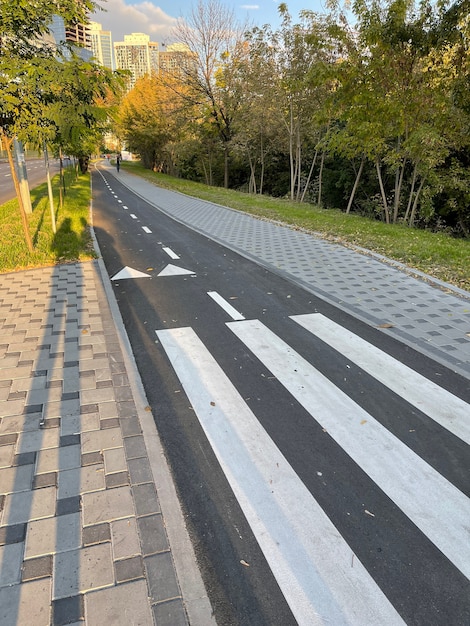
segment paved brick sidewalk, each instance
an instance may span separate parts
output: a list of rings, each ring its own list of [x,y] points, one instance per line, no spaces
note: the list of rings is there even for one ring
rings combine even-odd
[[[180,511],[172,509],[174,494],[151,414],[138,406],[134,382],[101,279],[101,260],[0,275],[0,625],[9,626],[81,624],[105,626],[211,624],[211,611],[193,557],[187,536],[177,526],[182,526]],[[176,551],[171,547],[169,537],[178,545]],[[164,500],[168,515],[162,514]]]

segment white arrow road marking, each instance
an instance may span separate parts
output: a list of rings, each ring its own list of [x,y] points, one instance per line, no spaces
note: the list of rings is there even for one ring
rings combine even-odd
[[[163,277],[167,276],[188,275],[195,275],[195,272],[170,264],[169,264],[156,276]]]
[[[171,248],[167,247],[162,247],[163,251],[167,253],[170,257],[171,258],[175,260],[180,258]]]
[[[278,380],[362,469],[463,574],[470,578],[470,545],[468,531],[470,516],[470,499],[416,454],[296,352],[258,320],[226,323],[236,336],[246,345]]]
[[[217,363],[191,328],[155,331],[179,378],[223,470],[299,626],[318,626],[328,624],[336,626],[361,626],[374,624],[403,625],[401,618],[300,479]],[[246,322],[230,322],[236,325]]]
[[[152,232],[148,227],[144,226],[142,228],[146,233],[151,234]]]
[[[413,370],[339,325],[320,314],[309,314],[290,317],[296,322],[352,361],[373,377],[465,442],[470,444],[470,408],[467,403],[437,385]]]
[[[109,280],[117,280],[133,278],[150,277],[150,275],[142,272],[133,268],[126,266]]]
[[[229,303],[221,296],[216,291],[210,291],[212,292],[207,292],[210,297],[229,314],[232,319],[238,321],[246,318],[241,314]]]

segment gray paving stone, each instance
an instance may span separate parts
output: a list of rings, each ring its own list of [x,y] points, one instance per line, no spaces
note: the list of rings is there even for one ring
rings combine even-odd
[[[128,518],[111,522],[111,535],[112,539],[113,555],[115,560],[126,558],[140,554],[141,551],[139,535],[138,535],[136,519],[133,517]]]
[[[57,554],[54,561],[54,580],[53,599],[64,598],[77,595],[91,590],[109,586],[114,584],[114,572],[111,554],[111,547],[109,543],[96,544],[98,545],[87,546],[77,550],[71,550]]]
[[[0,493],[5,494],[30,490],[32,485],[34,465],[30,464],[4,468],[0,469]]]
[[[118,448],[104,450],[104,460],[105,470],[106,474],[125,471],[127,470],[127,462],[123,446]]]
[[[144,458],[130,459],[128,460],[128,464],[131,482],[133,484],[147,483],[153,481],[153,477],[149,462],[147,458],[143,457]]]
[[[121,430],[117,428],[112,429],[100,430],[92,431],[88,431],[82,434],[82,452],[85,453],[114,448],[119,448],[123,446]]]
[[[150,626],[154,623],[148,599],[146,581],[138,580],[90,593],[85,594],[85,608],[87,619],[87,626],[102,626],[106,625],[121,626]]]
[[[52,576],[53,564],[53,560],[52,555],[47,555],[41,557],[25,560],[22,569],[22,581],[24,582],[29,580],[33,580],[50,576]]]
[[[161,512],[155,487],[154,482],[150,482],[133,486],[133,491],[137,517]]]
[[[21,579],[21,569],[23,560],[24,546],[24,542],[19,542],[0,546],[0,587],[8,586],[19,583]]]
[[[142,578],[145,576],[143,563],[141,555],[139,555],[129,558],[114,562],[116,582],[121,583]]]
[[[155,553],[164,551],[169,549],[168,540],[161,515],[152,515],[138,518],[137,522],[141,540],[142,552],[145,555],[150,555]]]
[[[170,552],[165,552],[145,557],[144,561],[149,587],[149,591],[152,603],[160,602],[180,596],[180,590],[176,578],[173,561]]]
[[[7,587],[0,588],[0,624],[7,626],[31,626],[31,619],[34,615],[34,626],[50,626],[51,622],[51,617],[50,613],[51,609],[50,603],[51,593],[51,578],[44,578],[42,579]]]
[[[0,446],[0,468],[7,467],[11,465],[15,450],[16,445],[12,444],[13,445],[4,445]]]
[[[32,558],[49,554],[53,554],[73,549],[78,548],[82,545],[81,526],[80,513],[73,513],[73,514],[33,521],[28,524],[25,549],[25,558]]]
[[[4,509],[2,515],[2,525],[12,525],[37,519],[53,516],[55,512],[56,490],[53,486],[38,490],[10,494],[6,496]]]
[[[21,433],[18,441],[17,448],[18,452],[24,452],[37,451],[42,449],[57,448],[59,444],[60,431],[59,428],[52,428],[48,429],[42,429],[40,430]]]
[[[81,500],[79,495],[75,496],[71,496],[66,498],[56,500],[56,516],[60,516],[67,515],[79,512],[81,507]]]
[[[104,489],[105,485],[104,474],[104,467],[103,463],[95,463],[95,464],[58,472],[58,498],[61,499],[93,491]]]
[[[38,451],[38,454],[36,468],[36,473],[45,473],[70,469],[81,467],[81,462],[80,445],[74,445],[61,448],[52,448]]]
[[[82,496],[82,502],[83,520],[85,526],[96,524],[102,522],[111,521],[130,517],[135,515],[133,499],[129,487],[125,486],[103,491],[87,493]]]
[[[18,524],[10,525],[0,527],[0,546],[14,544],[25,541],[27,524],[25,523]]]
[[[46,487],[52,487],[50,486],[57,487],[57,472],[51,472],[49,473],[36,475],[33,480],[32,489],[38,489]]]
[[[109,523],[102,523],[91,526],[88,526],[83,529],[82,535],[83,545],[85,546],[92,545],[105,542],[111,540],[111,531]]]
[[[71,597],[53,600],[52,605],[51,626],[60,626],[78,624],[83,624],[84,610],[84,597],[80,594]]]
[[[124,472],[119,472],[110,474],[106,474],[105,477],[106,488],[110,489],[130,484],[129,475],[127,471],[122,471]]]
[[[68,435],[78,433],[82,433],[86,431],[98,430],[100,426],[98,412],[94,413],[91,413],[68,416],[65,419],[61,420],[61,435]]]
[[[153,605],[153,611],[155,622],[158,626],[188,626],[189,624],[182,600],[180,597],[175,599]]]
[[[143,457],[147,456],[147,452],[143,436],[141,435],[134,436],[124,437],[124,445],[126,456],[129,459]]]

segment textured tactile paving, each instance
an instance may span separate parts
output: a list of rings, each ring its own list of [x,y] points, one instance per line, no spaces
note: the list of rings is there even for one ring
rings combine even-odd
[[[120,180],[171,217],[230,247],[234,250],[294,279],[318,295],[377,327],[388,324],[382,331],[396,336],[410,345],[453,369],[466,377],[470,377],[470,293],[440,282],[379,256],[323,239],[319,236],[260,219],[201,200],[159,188],[131,174],[125,173]]]

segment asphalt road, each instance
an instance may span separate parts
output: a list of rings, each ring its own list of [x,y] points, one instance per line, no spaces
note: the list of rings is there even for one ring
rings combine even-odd
[[[468,410],[469,396],[457,375],[297,286],[165,216],[111,177],[93,172],[94,227],[148,397],[174,476],[218,624],[278,625],[323,623],[342,624],[466,624],[470,613],[468,542],[468,447],[429,410],[423,411],[414,393],[418,384],[436,407],[451,402],[451,410]],[[374,368],[389,367],[390,386],[377,381]],[[425,377],[414,381],[415,372]]]
[[[15,190],[9,164],[3,160],[0,164],[0,205],[15,197]],[[31,189],[46,181],[46,170],[43,158],[38,159],[27,159],[26,164],[29,188]],[[59,162],[50,158],[50,173],[53,177],[59,170]]]

